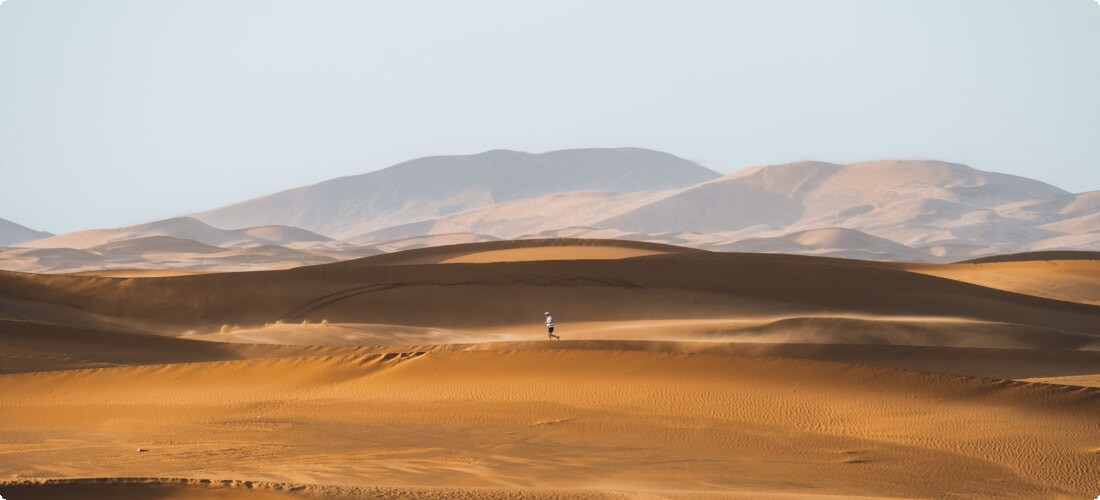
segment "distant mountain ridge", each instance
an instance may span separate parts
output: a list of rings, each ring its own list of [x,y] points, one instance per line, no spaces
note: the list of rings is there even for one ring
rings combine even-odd
[[[685,187],[719,177],[719,173],[670,154],[639,148],[575,149],[536,154],[504,150],[495,150],[475,155],[430,157],[413,160],[361,175],[339,178],[262,197],[194,215],[198,219],[219,227],[232,228],[275,224],[299,227],[335,238],[348,238],[387,227],[440,217],[468,210],[550,194],[583,191],[611,191],[620,192],[651,191]]]
[[[609,232],[617,237],[680,243],[715,249],[748,248],[731,242],[753,238],[752,248],[765,249],[769,243],[777,245],[772,251],[812,252],[802,245],[790,242],[789,237],[803,238],[806,231],[844,229],[849,246],[833,248],[841,255],[884,258],[945,260],[970,258],[983,254],[1063,247],[1090,248],[1100,241],[1100,197],[1094,193],[1072,194],[1036,180],[979,170],[948,162],[889,160],[844,165],[820,162],[806,162],[751,168],[685,188],[653,192],[629,193],[587,192],[557,194],[491,206],[410,224],[396,225],[352,238],[353,242],[376,242],[390,239],[465,232],[500,238],[555,235],[567,227],[572,237],[605,237]],[[906,251],[868,253],[857,241],[868,243],[883,239],[900,244]],[[868,238],[855,238],[851,232],[864,233]]]
[[[837,227],[860,230],[909,245],[943,241],[972,243],[978,241],[978,236],[961,228],[967,224],[964,215],[979,214],[1025,232],[1036,232],[1034,240],[1041,237],[1025,220],[999,215],[995,208],[1029,200],[1072,201],[1075,195],[1038,181],[1009,175],[979,171],[963,165],[933,161],[907,161],[891,160],[841,165],[818,162],[805,162],[747,169],[671,194],[646,205],[601,221],[595,226],[642,232],[689,231],[709,233],[747,230],[803,230],[816,228]],[[1013,243],[1017,241],[988,237],[980,241],[986,244]]]
[[[36,271],[75,271],[125,263],[134,267],[252,269],[347,259],[365,255],[453,243],[536,238],[613,238],[674,244],[709,250],[790,253],[862,259],[945,262],[1022,252],[1100,249],[1100,192],[1074,194],[1032,179],[978,170],[964,165],[937,161],[890,160],[844,164],[804,162],[748,168],[723,176],[675,156],[643,149],[622,148],[561,151],[536,155],[500,150],[475,155],[422,158],[364,175],[342,178],[278,193],[199,214],[117,229],[83,231],[17,244],[25,249],[0,250],[0,268]],[[335,241],[318,232],[340,234]],[[244,254],[221,251],[256,249]]]

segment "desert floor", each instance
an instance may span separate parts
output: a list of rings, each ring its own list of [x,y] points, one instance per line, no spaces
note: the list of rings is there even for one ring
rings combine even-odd
[[[1093,498],[1100,493],[1100,260],[1023,260],[943,265],[879,263],[781,255],[711,253],[662,245],[592,240],[530,240],[432,248],[281,271],[167,275],[115,271],[74,275],[0,274],[0,495],[13,500],[40,498],[667,498],[853,499],[858,498]],[[541,316],[551,310],[562,340],[547,340]]]

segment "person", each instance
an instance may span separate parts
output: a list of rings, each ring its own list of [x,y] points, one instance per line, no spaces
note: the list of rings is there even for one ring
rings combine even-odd
[[[553,318],[549,312],[545,312],[545,322],[547,327],[548,333],[549,338],[552,340],[556,339],[560,339],[560,337],[554,334],[554,327]]]

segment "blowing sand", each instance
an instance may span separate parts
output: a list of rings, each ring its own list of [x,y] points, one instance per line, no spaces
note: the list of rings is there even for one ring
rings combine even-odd
[[[283,271],[132,278],[0,274],[0,392],[0,494],[8,498],[334,498],[338,497],[503,498],[1093,498],[1100,490],[1100,350],[1100,309],[1085,289],[1077,302],[989,288],[980,266],[950,280],[881,264],[803,257],[663,251],[622,242],[491,243]],[[539,323],[543,309],[554,311],[563,341],[548,341]],[[562,259],[533,258],[566,246]],[[1030,273],[1028,285],[1043,290],[1040,273]]]

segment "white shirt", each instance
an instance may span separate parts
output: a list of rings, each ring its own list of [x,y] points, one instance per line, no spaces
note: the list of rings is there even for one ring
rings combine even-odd
[[[553,317],[548,315],[546,317],[546,325],[549,327],[555,326],[553,324]]]

